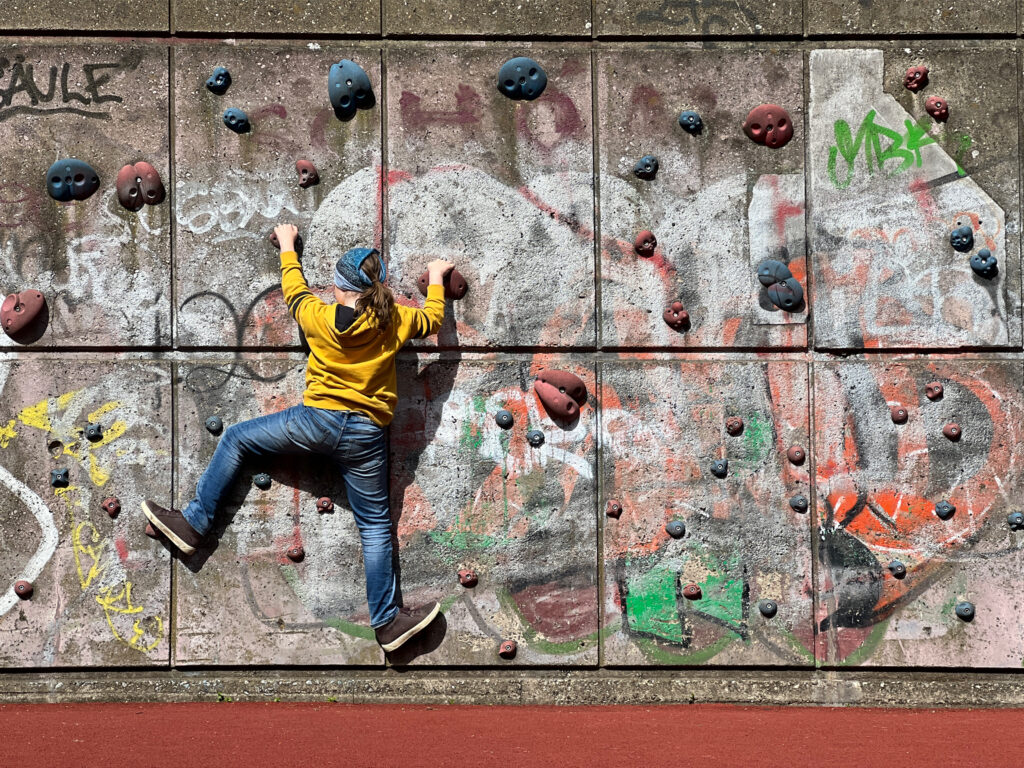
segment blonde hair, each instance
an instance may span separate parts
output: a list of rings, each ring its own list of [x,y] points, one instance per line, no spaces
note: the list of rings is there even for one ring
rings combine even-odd
[[[380,258],[378,254],[372,253],[364,259],[361,268],[362,272],[372,281],[372,285],[362,291],[356,303],[356,311],[360,314],[367,311],[371,312],[378,327],[383,330],[388,328],[392,321],[392,314],[395,304],[392,291],[379,280],[381,269]]]

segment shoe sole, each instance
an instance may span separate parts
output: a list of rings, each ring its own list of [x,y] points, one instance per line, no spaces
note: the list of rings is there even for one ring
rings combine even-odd
[[[381,645],[385,652],[394,651],[410,639],[414,635],[431,623],[438,613],[440,609],[440,604],[435,604],[433,610],[420,622],[414,626],[390,643]]]
[[[177,547],[185,554],[190,555],[195,552],[195,547],[187,544],[160,520],[157,515],[150,510],[148,502],[142,502],[142,510],[152,525],[160,531]]]

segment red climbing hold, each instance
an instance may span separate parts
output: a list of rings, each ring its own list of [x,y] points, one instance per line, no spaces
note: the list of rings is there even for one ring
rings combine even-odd
[[[535,392],[552,418],[564,421],[570,421],[578,417],[580,407],[586,403],[587,397],[586,387],[580,378],[569,372],[554,370],[544,370],[539,373],[534,385]]]
[[[116,180],[116,188],[119,201],[127,210],[138,211],[146,204],[155,205],[164,201],[166,195],[164,186],[158,172],[152,165],[143,161],[130,165],[123,166],[118,173]]]
[[[329,497],[320,497],[317,501],[317,510],[322,513],[333,512],[334,508],[333,500]]]
[[[153,526],[148,522],[145,528],[145,532],[146,536],[156,539],[159,538],[159,534]]]
[[[301,546],[293,546],[287,550],[287,557],[295,562],[301,561],[305,555],[304,548]]]
[[[654,255],[657,244],[656,236],[649,230],[642,230],[636,237],[634,243],[634,249],[637,254],[642,257],[650,257]]]
[[[925,393],[928,399],[934,401],[942,398],[944,391],[943,385],[938,382],[930,382],[925,387]]]
[[[694,583],[690,583],[685,585],[682,591],[684,598],[691,600],[701,599],[702,593],[700,586]]]
[[[798,465],[803,463],[806,457],[804,449],[799,446],[795,445],[788,448],[787,455],[788,459],[794,464]]]
[[[689,326],[690,318],[683,305],[679,300],[666,307],[663,313],[663,320],[673,329],[679,331],[684,330]]]
[[[115,497],[107,497],[102,501],[101,508],[112,518],[117,516],[121,509],[120,501]]]
[[[742,418],[738,417],[729,417],[726,421],[726,430],[729,434],[734,436],[738,435],[743,431],[744,423]]]
[[[606,508],[606,516],[616,519],[619,518],[622,512],[622,505],[616,500],[608,500]]]
[[[310,160],[301,159],[295,162],[295,167],[298,174],[300,188],[306,188],[318,184],[320,180],[317,169]]]
[[[453,269],[444,277],[443,283],[445,291],[445,298],[455,300],[461,299],[466,293],[468,289],[468,285],[464,277],[457,270]],[[421,294],[426,297],[429,283],[429,272],[424,272],[419,278],[417,282],[417,286]]]
[[[570,397],[581,407],[587,403],[587,389],[583,381],[577,376],[569,372],[551,369],[544,369],[538,375],[538,380],[551,385]]]
[[[918,66],[912,66],[907,69],[903,81],[904,87],[913,92],[917,92],[923,88],[928,84],[928,80],[929,70],[927,66],[920,65]]]
[[[28,290],[20,293],[7,295],[0,307],[0,322],[3,326],[3,330],[10,336],[14,337],[24,330],[40,315],[46,304],[43,294],[36,290]]]
[[[948,102],[943,98],[936,96],[929,96],[926,101],[925,106],[926,111],[937,121],[944,122],[949,118],[949,111]]]
[[[789,114],[783,107],[773,104],[763,104],[751,110],[742,126],[747,136],[756,143],[763,144],[771,148],[779,148],[788,143],[793,136],[793,124]]]
[[[24,580],[17,580],[14,585],[14,591],[18,597],[24,600],[30,599],[33,593],[33,586],[31,582]]]
[[[894,406],[896,405],[890,407],[892,421],[896,424],[902,424],[907,422],[908,418],[908,413],[906,409],[901,406]]]
[[[952,441],[958,441],[962,435],[962,431],[959,425],[955,423],[951,423],[944,426],[942,431],[945,437]]]
[[[478,582],[477,574],[471,570],[462,570],[458,572],[458,577],[461,585],[468,588],[472,588],[476,586]]]
[[[515,657],[517,649],[517,645],[515,641],[509,640],[501,641],[499,648],[499,654],[502,658],[511,659]]]

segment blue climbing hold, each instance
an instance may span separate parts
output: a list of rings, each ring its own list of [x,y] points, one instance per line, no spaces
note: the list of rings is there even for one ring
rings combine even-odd
[[[955,610],[956,615],[962,620],[969,623],[975,617],[975,608],[973,604],[967,601],[962,601],[956,605]]]
[[[789,503],[793,510],[798,513],[806,513],[809,507],[809,503],[807,497],[801,494],[799,494],[790,498]]]
[[[906,567],[901,561],[893,560],[887,566],[891,574],[896,578],[901,579],[906,576]]]
[[[224,67],[216,67],[211,76],[207,79],[206,84],[207,89],[217,95],[223,95],[228,89],[231,84],[231,76],[229,71]]]
[[[978,252],[971,256],[970,265],[973,271],[981,277],[989,279],[995,276],[998,272],[998,262],[989,249],[980,249]]]
[[[685,522],[678,520],[673,520],[666,524],[665,529],[670,536],[677,539],[685,535],[686,529]]]
[[[342,120],[350,120],[356,113],[357,109],[370,109],[376,104],[370,79],[365,70],[355,62],[347,59],[343,59],[331,66],[328,79],[329,97],[337,117]]]
[[[542,446],[545,440],[544,433],[540,430],[529,430],[526,436],[528,441],[531,446],[536,447]]]
[[[205,420],[205,428],[211,433],[215,435],[220,434],[223,428],[223,420],[218,416],[211,416]]]
[[[1019,511],[1008,514],[1007,519],[1007,523],[1012,530],[1024,530],[1024,513]]]
[[[635,164],[633,172],[639,178],[647,180],[651,180],[655,178],[659,168],[659,162],[656,156],[650,155],[645,155]]]
[[[792,274],[785,264],[776,260],[769,259],[762,262],[758,268],[758,280],[765,286],[770,286],[792,278]]]
[[[948,520],[954,515],[956,510],[955,506],[948,501],[943,500],[935,505],[935,512],[938,517],[943,520]]]
[[[502,409],[497,412],[495,416],[495,420],[499,427],[503,429],[508,429],[513,425],[514,419],[512,414],[508,410]]]
[[[50,483],[52,487],[59,488],[67,487],[69,484],[69,469],[65,468],[60,469],[55,469],[51,470],[51,476]]]
[[[974,242],[973,231],[970,226],[965,225],[957,228],[952,231],[950,235],[950,244],[957,252],[968,252],[973,248]]]
[[[758,603],[759,612],[766,618],[773,618],[777,613],[778,607],[776,602],[771,600],[763,600]]]
[[[547,77],[542,67],[533,59],[526,57],[516,57],[505,62],[499,70],[497,84],[498,91],[512,100],[532,100],[538,98],[543,92],[547,83]]]
[[[91,442],[96,442],[102,439],[102,428],[100,424],[88,423],[85,432],[86,438]]]
[[[266,490],[270,488],[272,484],[272,479],[268,473],[259,473],[253,477],[253,482],[259,489]]]
[[[728,459],[716,459],[711,462],[710,470],[715,477],[723,478],[727,475],[728,467]]]
[[[678,120],[680,126],[687,132],[692,135],[697,135],[702,131],[703,125],[702,118],[696,111],[690,110],[685,110],[680,113]]]
[[[55,162],[47,172],[47,187],[49,195],[54,199],[61,202],[68,202],[72,200],[82,201],[91,196],[99,187],[99,179],[98,174],[88,163],[72,158]]]
[[[801,285],[795,278],[789,277],[768,287],[767,292],[769,298],[776,307],[785,311],[792,311],[799,308],[803,300],[803,293]]]
[[[224,124],[230,129],[239,134],[248,132],[251,127],[248,117],[244,111],[238,108],[229,108],[224,112],[223,117]]]

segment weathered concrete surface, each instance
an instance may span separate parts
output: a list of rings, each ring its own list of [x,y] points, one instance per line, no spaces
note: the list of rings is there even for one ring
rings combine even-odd
[[[494,363],[425,359],[400,366],[399,406],[391,430],[392,517],[396,520],[402,567],[400,581],[406,604],[416,605],[434,599],[441,601],[445,619],[434,624],[423,639],[389,656],[392,663],[507,665],[551,664],[561,666],[598,663],[595,485],[596,420],[593,367],[537,356],[532,362]],[[548,367],[579,375],[591,396],[574,424],[553,422],[532,387],[535,375]],[[519,648],[513,662],[498,658],[500,641],[515,640]],[[470,590],[460,585],[457,574],[465,568],[477,572],[478,584]],[[494,415],[503,408],[514,415],[511,429],[499,428]],[[541,447],[530,446],[525,435],[534,428],[543,432],[546,439]]]
[[[128,31],[169,31],[169,9],[167,3],[157,3],[146,0],[116,0],[100,3],[90,0],[6,0],[0,22],[0,30],[38,30],[101,31],[105,30]]]
[[[801,665],[813,663],[812,580],[809,519],[790,507],[789,499],[799,494],[809,498],[809,464],[793,465],[786,456],[793,444],[807,450],[809,434],[807,366],[803,363],[604,362],[602,368],[601,408],[603,449],[604,595],[603,663],[611,665],[718,664]],[[674,540],[664,526],[674,519],[685,522],[686,536]],[[776,601],[778,614],[765,619],[757,608],[760,600]],[[711,474],[711,461],[728,459],[728,475],[722,479]],[[731,436],[726,430],[727,418],[742,417],[743,433]],[[621,518],[604,517],[605,506],[613,499],[622,505]],[[684,599],[684,586],[696,583],[702,591],[700,599]]]
[[[162,546],[145,536],[140,501],[153,494],[168,495],[171,486],[169,364],[113,362],[91,363],[39,358],[0,364],[0,544],[0,581],[5,589],[0,599],[0,667],[125,667],[168,663],[171,625],[169,556]],[[19,600],[12,587],[15,581],[25,579],[35,584],[31,600]],[[123,508],[114,520],[99,506],[107,496],[118,497]],[[50,487],[50,470],[68,468],[70,481],[66,487]],[[88,441],[83,434],[88,423],[100,424],[103,434],[99,441]]]
[[[207,664],[383,664],[383,655],[369,628],[360,545],[357,530],[345,498],[343,481],[329,463],[286,458],[267,463],[254,462],[243,469],[229,502],[221,514],[206,545],[179,563],[176,584],[175,664]],[[211,458],[219,438],[205,430],[205,419],[218,414],[226,426],[300,404],[304,382],[304,360],[240,357],[232,362],[211,361],[178,366],[176,442],[176,506],[183,507],[193,497],[197,480]],[[256,488],[251,479],[258,472],[269,472],[274,482],[269,491]],[[320,496],[331,496],[336,505],[334,513],[320,514],[315,505]],[[306,558],[295,564],[285,554],[292,545],[303,546]]]
[[[536,37],[568,35],[590,37],[592,28],[591,19],[591,3],[585,0],[475,0],[468,2],[451,3],[440,0],[383,0],[384,35],[407,35],[420,37],[447,35],[499,35],[513,37]]]
[[[683,35],[801,35],[803,23],[803,4],[797,0],[774,0],[764,3],[746,0],[629,0],[597,0],[594,10],[594,19],[598,35],[645,35],[660,36]]]
[[[1017,103],[1015,91],[1004,86],[1016,77],[1016,56],[1010,51],[919,51],[892,56],[879,50],[817,50],[810,53],[810,220],[815,281],[815,345],[822,348],[1021,346]],[[950,231],[961,225],[972,226],[976,250],[987,247],[999,261],[999,275],[992,280],[976,276],[969,266],[970,254],[955,252],[949,242]],[[930,85],[915,96],[901,86],[906,65],[920,63],[931,66]],[[931,95],[945,96],[950,102],[950,121],[938,124],[924,112],[924,100]]]
[[[176,32],[209,32],[229,34],[268,33],[375,35],[380,33],[381,4],[372,0],[343,0],[339,2],[328,2],[324,0],[306,0],[290,3],[279,0],[171,0],[173,26]]]
[[[806,290],[803,197],[802,59],[798,53],[729,53],[672,48],[604,52],[597,56],[600,137],[601,273],[603,345],[676,347],[799,346],[806,344],[806,309],[785,313],[772,305],[757,278],[757,266],[767,258],[783,261]],[[750,141],[740,129],[750,109],[762,103],[775,103],[787,109],[797,130],[791,143],[774,150]],[[680,300],[690,315],[690,330],[675,331],[661,318],[664,307]],[[641,230],[651,230],[659,240],[655,256],[642,259],[633,250],[634,239]],[[649,153],[660,160],[660,170],[654,180],[641,180],[632,173],[635,162]],[[690,135],[677,124],[680,111],[693,109],[701,114],[705,129],[698,135]]]
[[[944,360],[930,363],[854,362],[815,363],[815,441],[821,564],[818,588],[819,661],[831,664],[866,664],[877,666],[1021,667],[1024,621],[1019,586],[1023,535],[1008,528],[1007,513],[1020,509],[1018,489],[1022,480],[1024,396],[1020,362]],[[967,624],[953,614],[956,603],[966,600],[976,605],[976,618]],[[944,521],[935,516],[935,504],[945,498],[956,506],[954,517]],[[935,402],[926,397],[924,387],[935,380],[943,384],[944,396]],[[899,426],[890,418],[890,404],[906,407],[909,421]],[[962,426],[962,438],[954,443],[942,434],[948,422]],[[896,559],[908,570],[904,579],[893,578],[887,566]]]
[[[501,346],[591,346],[595,345],[593,229],[593,181],[590,60],[587,51],[526,45],[440,46],[392,47],[388,52],[388,256],[396,291],[419,303],[416,281],[431,257],[451,258],[469,282],[468,294],[452,306],[436,342],[442,345]],[[497,91],[499,66],[513,55],[531,56],[546,70],[549,80],[543,95],[534,101],[512,101]]]
[[[145,346],[170,344],[170,201],[130,213],[119,204],[113,185],[120,167],[143,159],[155,166],[169,191],[167,49],[159,46],[22,45],[12,41],[0,47],[0,270],[0,289],[5,294],[34,288],[45,294],[49,309],[49,328],[33,346]],[[73,157],[87,162],[99,173],[100,189],[87,200],[59,203],[47,195],[47,171],[55,160]],[[18,346],[3,333],[0,347]]]
[[[222,44],[215,47],[182,47],[175,50],[175,89],[176,235],[175,239],[176,341],[180,346],[286,346],[298,344],[298,332],[282,301],[278,252],[266,241],[269,233],[281,220],[296,223],[308,246],[303,263],[308,282],[317,290],[331,288],[334,261],[342,252],[358,244],[379,245],[381,106],[361,111],[347,123],[336,118],[328,97],[327,74],[331,65],[343,58],[355,59],[367,72],[380,101],[380,55],[378,47],[310,44],[310,48]],[[244,109],[253,125],[250,133],[238,135],[223,125],[222,114],[229,106]],[[306,230],[316,211],[335,220],[336,239],[328,244]],[[294,164],[300,158],[310,159],[319,170],[321,184],[301,190]],[[224,96],[207,91],[205,82],[217,65],[229,68],[233,82]],[[350,196],[343,206],[324,206],[332,190],[341,185]]]
[[[807,4],[806,35],[852,36],[867,35],[886,36],[913,34],[938,35],[947,34],[968,37],[984,34],[1015,34],[1017,26],[1016,20],[1017,12],[1014,0],[989,0],[983,3],[945,2],[941,0],[916,0],[912,2],[864,2],[860,0],[818,0]]]

